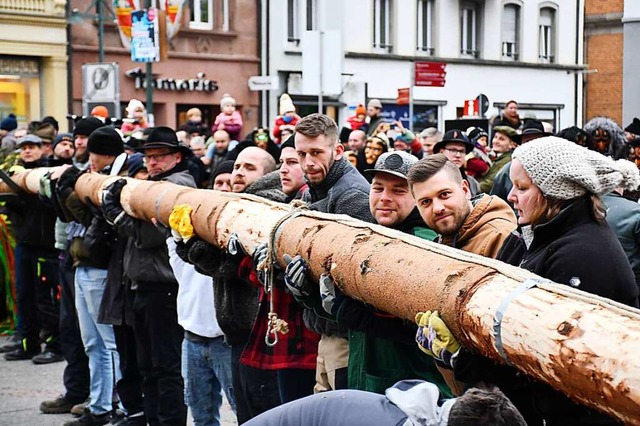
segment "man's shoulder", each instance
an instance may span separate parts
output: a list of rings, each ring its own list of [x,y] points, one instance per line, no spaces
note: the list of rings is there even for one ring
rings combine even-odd
[[[196,184],[194,178],[189,174],[188,170],[184,170],[168,175],[164,180],[178,185],[196,188]]]

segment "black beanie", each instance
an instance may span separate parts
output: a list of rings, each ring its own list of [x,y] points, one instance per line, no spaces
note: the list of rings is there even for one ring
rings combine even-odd
[[[216,177],[222,174],[228,173],[232,173],[234,164],[234,160],[227,160],[218,164],[214,171],[212,175],[212,179],[215,180]]]
[[[112,127],[108,126],[104,126],[99,128],[92,132],[88,139],[87,148],[89,153],[99,154],[103,155],[116,156],[124,152],[124,143],[119,133]]]
[[[280,148],[281,150],[285,148],[294,148],[295,150],[295,142],[294,144],[295,138],[295,133],[294,133],[288,137],[280,146]]]
[[[78,121],[75,126],[73,133],[74,139],[79,135],[84,136],[90,136],[93,131],[105,125],[102,121],[94,117],[88,117]]]

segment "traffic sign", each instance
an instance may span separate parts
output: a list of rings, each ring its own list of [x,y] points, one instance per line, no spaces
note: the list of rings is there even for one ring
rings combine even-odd
[[[113,104],[116,118],[120,116],[119,67],[117,63],[89,63],[82,65],[83,115],[89,115],[90,105],[101,104]]]
[[[249,89],[253,91],[258,91],[279,90],[279,80],[277,77],[267,76],[251,76],[248,81]]]
[[[419,86],[444,87],[446,74],[446,63],[438,62],[425,62],[422,61],[414,63],[414,85]]]

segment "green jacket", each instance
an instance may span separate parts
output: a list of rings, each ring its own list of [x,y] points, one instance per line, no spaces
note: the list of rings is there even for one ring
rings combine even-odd
[[[508,163],[511,161],[512,151],[506,152],[508,153],[503,153],[498,157],[494,160],[491,166],[485,175],[480,181],[480,186],[481,192],[489,194],[493,186],[494,180],[499,171]]]
[[[337,322],[349,328],[349,357],[348,376],[349,388],[384,394],[385,390],[401,380],[408,379],[421,379],[436,384],[444,397],[452,397],[450,389],[437,369],[432,358],[423,353],[418,347],[415,341],[417,326],[411,321],[404,320],[379,311],[356,300],[345,298],[337,313]],[[416,210],[396,229],[431,241],[437,237],[436,233],[425,225]]]

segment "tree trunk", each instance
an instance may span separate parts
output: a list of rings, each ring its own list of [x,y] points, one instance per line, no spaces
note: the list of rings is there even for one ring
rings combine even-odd
[[[386,228],[361,222],[349,217],[294,210],[289,206],[251,196],[193,189],[162,182],[128,180],[122,194],[123,207],[131,215],[144,220],[155,218],[165,224],[174,205],[187,203],[193,208],[192,221],[197,235],[220,247],[225,247],[230,233],[236,232],[247,253],[252,253],[256,245],[272,238],[277,261],[283,266],[283,256],[299,254],[304,257],[314,278],[329,272],[346,294],[396,316],[412,320],[418,311],[437,310],[463,345],[474,348],[491,359],[504,362],[496,346],[495,321],[499,310],[503,316],[499,329],[505,356],[519,370],[563,392],[578,402],[597,409],[630,424],[640,426],[640,311],[568,287],[545,281],[526,271],[500,262],[426,241]],[[81,197],[90,196],[98,205],[102,188],[115,179],[95,174],[83,174],[74,188]],[[533,288],[519,292],[530,280],[538,280]],[[21,174],[14,181],[25,182]]]

